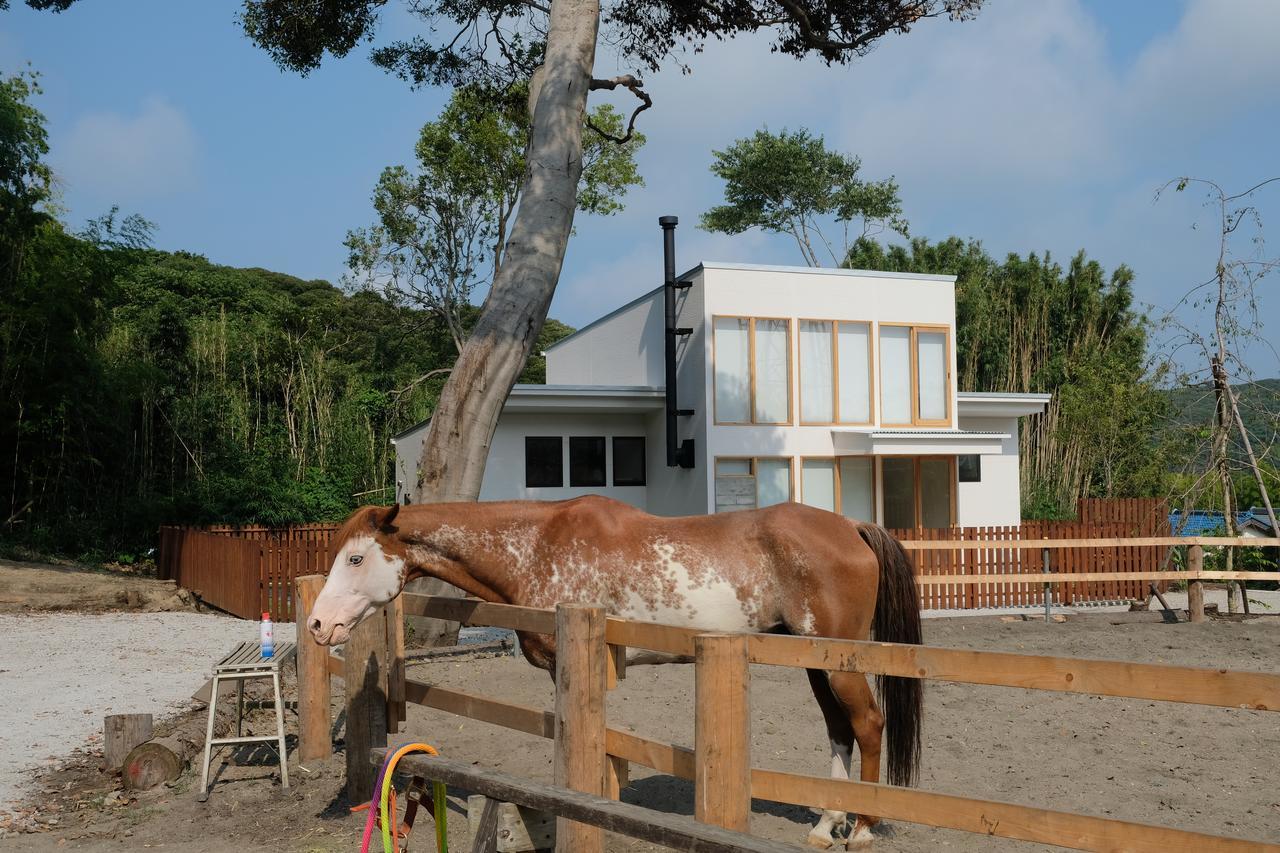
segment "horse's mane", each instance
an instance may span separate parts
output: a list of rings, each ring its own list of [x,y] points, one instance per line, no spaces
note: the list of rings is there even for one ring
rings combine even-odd
[[[372,531],[372,527],[370,518],[373,513],[383,508],[373,505],[368,505],[357,508],[340,526],[332,539],[331,551],[336,554],[347,540],[358,533],[368,533]]]

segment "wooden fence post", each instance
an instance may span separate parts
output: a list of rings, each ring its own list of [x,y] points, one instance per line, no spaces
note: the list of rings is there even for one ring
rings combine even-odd
[[[741,832],[748,832],[751,805],[749,679],[747,639],[745,635],[709,634],[695,637],[696,680],[695,729],[695,816],[697,820]]]
[[[348,801],[357,803],[370,800],[377,769],[371,762],[370,751],[375,747],[385,747],[387,743],[387,710],[386,673],[388,648],[385,607],[356,626],[343,650],[346,699],[346,723],[345,744],[347,781],[346,792]]]
[[[606,680],[605,611],[599,607],[561,604],[556,610],[556,695],[554,729],[554,784],[598,796],[605,794],[606,769],[604,696]],[[604,832],[599,828],[558,818],[556,822],[556,853],[602,853]]]
[[[1204,596],[1203,583],[1198,578],[1188,581],[1188,606],[1190,622],[1200,623],[1205,621]],[[1204,559],[1204,548],[1200,545],[1190,545],[1188,549],[1187,568],[1196,578],[1203,569]]]
[[[306,626],[317,598],[326,581],[322,575],[306,575],[295,579],[296,611],[299,734],[298,756],[300,761],[318,760],[328,757],[332,751],[330,700],[330,676],[328,666],[329,648],[316,643]]]

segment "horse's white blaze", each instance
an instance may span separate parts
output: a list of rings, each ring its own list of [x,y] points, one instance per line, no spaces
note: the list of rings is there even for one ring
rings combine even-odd
[[[351,628],[369,615],[382,603],[389,601],[399,593],[405,571],[405,563],[401,558],[386,554],[380,544],[372,536],[356,536],[348,539],[335,558],[325,585],[310,614],[309,625],[318,642],[333,644],[345,642]],[[351,562],[353,556],[360,558],[358,565]]]

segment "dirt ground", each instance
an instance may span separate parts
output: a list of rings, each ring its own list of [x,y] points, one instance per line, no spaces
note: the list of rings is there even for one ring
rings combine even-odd
[[[147,612],[189,610],[196,609],[195,599],[185,590],[179,589],[173,581],[162,581],[136,574],[95,570],[75,564],[55,565],[6,559],[0,559],[0,613],[73,610],[80,612],[99,612],[125,610]]]
[[[1280,735],[1273,713],[1235,710],[928,682],[922,788],[1280,842],[1280,802],[1275,765]],[[357,850],[362,822],[341,798],[343,755],[310,765],[291,764],[292,790],[280,791],[273,756],[262,750],[240,753],[219,770],[211,801],[197,804],[191,771],[174,787],[132,798],[120,795],[117,780],[98,771],[91,753],[44,779],[43,831],[0,840],[0,851],[159,849],[227,853],[248,848],[316,852]],[[989,617],[928,620],[925,641],[934,645],[1274,671],[1280,662],[1280,618],[1171,625],[1158,624],[1156,615],[1095,614],[1060,623],[1005,622]],[[830,764],[818,710],[800,671],[755,666],[752,673],[753,761],[754,765],[820,775]],[[551,743],[534,737],[411,705],[406,734],[433,744],[445,754],[535,779],[551,780]],[[609,698],[610,723],[655,738],[691,745],[693,674],[691,666],[635,668]],[[543,707],[553,706],[551,680],[517,658],[491,658],[439,662],[412,667],[414,678]],[[1039,846],[896,822],[886,824],[876,847],[884,851],[1031,850]],[[692,785],[636,767],[625,800],[686,815],[692,813]],[[758,835],[801,844],[814,818],[806,809],[755,801],[751,830]],[[450,847],[468,850],[464,791],[451,791]],[[610,837],[610,851],[648,851],[651,845]],[[430,849],[430,829],[418,836],[413,849]]]

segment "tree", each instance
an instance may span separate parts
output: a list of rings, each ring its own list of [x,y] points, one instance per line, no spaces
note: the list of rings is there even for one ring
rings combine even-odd
[[[1278,525],[1263,472],[1241,413],[1239,397],[1232,386],[1238,380],[1251,383],[1255,378],[1243,352],[1249,342],[1269,343],[1262,336],[1256,308],[1256,291],[1260,280],[1280,266],[1280,259],[1265,256],[1260,212],[1253,200],[1258,192],[1280,181],[1280,176],[1264,180],[1242,192],[1230,193],[1215,181],[1185,176],[1167,183],[1155,194],[1157,199],[1171,187],[1179,193],[1192,187],[1203,190],[1217,226],[1218,248],[1213,275],[1188,290],[1166,315],[1165,323],[1180,332],[1173,342],[1173,359],[1183,348],[1191,348],[1205,364],[1214,394],[1214,415],[1210,430],[1210,469],[1220,490],[1227,536],[1236,536],[1236,510],[1240,507],[1235,493],[1236,471],[1240,466],[1250,473],[1273,530]],[[1175,312],[1184,307],[1213,309],[1211,331],[1205,333],[1179,318]],[[1240,255],[1233,244],[1242,228],[1252,232],[1248,254]],[[1229,611],[1237,611],[1237,593],[1244,592],[1240,582],[1230,582]],[[1194,501],[1207,477],[1197,478],[1189,497]],[[1244,457],[1242,467],[1233,460],[1236,439]],[[1234,548],[1226,549],[1227,570],[1233,568]],[[1242,596],[1244,609],[1248,612],[1247,596]]]
[[[603,5],[596,0],[405,0],[406,9],[423,22],[425,34],[376,47],[372,61],[414,84],[506,86],[526,80],[530,86],[531,128],[521,203],[513,219],[501,267],[491,285],[483,311],[444,388],[423,449],[415,500],[460,500],[477,498],[489,447],[505,398],[534,346],[557,283],[571,231],[583,161],[582,126],[589,91],[627,89],[640,100],[621,139],[633,129],[638,113],[652,104],[641,80],[631,73],[600,80],[592,75],[601,23],[623,62],[638,70],[656,70],[688,49],[698,52],[707,40],[766,30],[774,33],[773,50],[796,57],[816,56],[828,64],[840,64],[867,53],[885,34],[905,33],[922,20],[946,15],[956,21],[974,16],[983,0],[737,0],[731,3],[694,3],[678,0]],[[318,68],[326,53],[341,56],[374,38],[384,0],[245,0],[242,21],[246,34],[282,67],[304,73]],[[28,0],[29,5],[45,6],[52,0]]]
[[[527,86],[518,83],[505,92],[491,92],[473,86],[457,90],[438,119],[423,126],[415,149],[417,171],[401,166],[387,167],[381,176],[373,198],[378,224],[348,233],[349,265],[357,280],[407,299],[437,315],[446,325],[460,353],[469,327],[463,319],[476,286],[495,279],[500,271],[510,220],[516,210],[526,168],[525,153],[529,131]],[[631,186],[644,185],[633,158],[645,138],[634,132],[626,143],[618,145],[598,134],[588,135],[583,154],[584,164],[577,200],[579,211],[608,216],[622,209],[621,198]],[[595,107],[586,121],[612,135],[622,135],[624,119],[610,104]]]
[[[1098,263],[1079,252],[1065,270],[1047,256],[1010,254],[1001,264],[989,256],[978,242],[953,237],[933,243],[921,238],[886,249],[874,240],[858,240],[844,265],[853,268],[957,275],[956,292],[958,387],[963,391],[1016,392],[1052,392],[1046,413],[1029,417],[1020,434],[1023,515],[1027,517],[1068,517],[1079,498],[1162,494],[1164,487],[1163,458],[1154,442],[1164,413],[1164,397],[1157,391],[1162,369],[1147,360],[1147,320],[1132,310],[1132,271],[1122,265],[1108,276]]]
[[[906,236],[908,226],[903,216],[897,186],[892,178],[867,183],[858,177],[861,166],[859,158],[828,150],[822,137],[803,129],[775,134],[763,129],[721,151],[715,151],[712,172],[725,181],[725,204],[703,213],[700,226],[707,230],[733,235],[755,228],[793,237],[807,265],[821,267],[823,254],[838,266],[851,249],[850,224],[861,222],[854,239],[866,238],[891,230]]]

